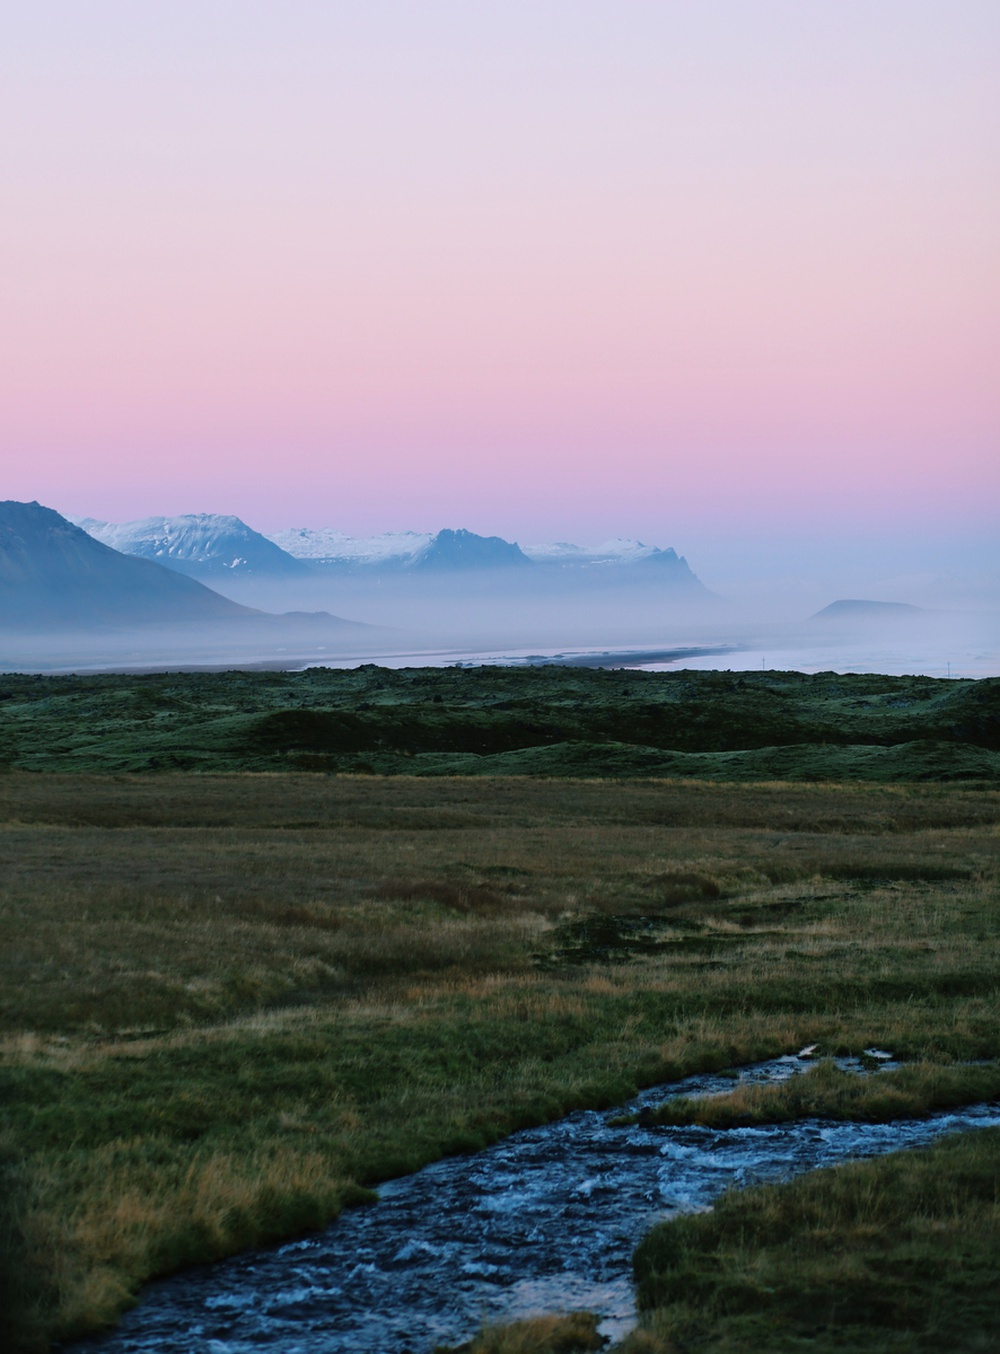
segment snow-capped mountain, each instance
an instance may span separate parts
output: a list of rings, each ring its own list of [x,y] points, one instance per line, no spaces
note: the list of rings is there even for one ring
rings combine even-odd
[[[333,529],[312,530],[301,528],[272,533],[268,539],[291,555],[320,566],[348,569],[354,572],[371,569],[392,570],[441,571],[521,567],[531,564],[518,545],[495,536],[485,537],[464,529],[444,529],[435,533],[399,532],[364,538],[352,538]]]
[[[496,536],[485,537],[464,529],[445,529],[438,532],[430,543],[414,558],[410,567],[422,570],[462,570],[530,567],[531,563],[517,544]]]
[[[465,572],[518,569],[536,579],[538,585],[569,586],[593,584],[665,585],[693,592],[705,591],[685,560],[671,548],[661,549],[631,538],[614,538],[594,546],[582,546],[567,542],[543,543],[522,547],[498,537],[484,537],[467,530],[443,530],[436,533],[392,532],[370,537],[352,537],[333,528],[297,528],[268,533],[268,539],[290,555],[321,570],[331,569],[356,575]],[[539,566],[537,574],[523,566]]]
[[[200,578],[258,575],[276,576],[302,574],[307,567],[266,537],[250,528],[239,517],[214,514],[191,514],[174,517],[155,517],[115,524],[89,518],[71,519],[91,536],[121,553],[152,560],[177,572]]]
[[[236,517],[213,514],[193,514],[175,517],[154,517],[118,524],[88,518],[75,519],[78,525],[99,541],[123,553],[155,561],[181,573],[223,586],[223,579],[274,580],[350,574],[359,578],[495,574],[499,580],[515,569],[528,585],[529,577],[558,588],[595,585],[666,586],[698,592],[702,587],[683,557],[670,548],[662,549],[629,538],[613,538],[593,547],[562,542],[521,547],[498,536],[483,536],[465,529],[443,529],[434,533],[405,531],[356,538],[333,528],[294,528],[261,534]]]

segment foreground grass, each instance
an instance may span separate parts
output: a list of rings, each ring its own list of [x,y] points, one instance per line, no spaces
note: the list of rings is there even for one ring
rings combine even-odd
[[[1000,1244],[1000,1131],[990,1130],[943,1140],[932,1148],[824,1170],[787,1184],[727,1194],[709,1214],[689,1217],[655,1229],[639,1246],[635,1259],[640,1305],[646,1312],[644,1330],[625,1343],[627,1354],[672,1354],[683,1349],[718,1354],[747,1350],[798,1351],[985,1351],[1000,1346],[1000,1287],[997,1282]]]
[[[28,1349],[111,1322],[150,1275],[320,1226],[378,1181],[580,1106],[618,1105],[638,1086],[820,1043],[826,1051],[859,1053],[873,1043],[925,1065],[922,1075],[960,1099],[981,1097],[956,1061],[997,1058],[997,794],[941,788],[376,779],[305,776],[37,777],[0,777],[0,946],[5,966],[0,1022],[6,1154],[5,1216],[0,1227],[16,1341]]]

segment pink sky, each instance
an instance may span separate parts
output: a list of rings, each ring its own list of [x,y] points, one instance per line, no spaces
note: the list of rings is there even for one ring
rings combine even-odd
[[[9,15],[0,60],[0,162],[9,197],[0,224],[5,273],[0,309],[2,497],[36,498],[65,512],[116,519],[188,511],[235,512],[260,529],[329,524],[353,532],[460,525],[526,540],[640,535],[665,545],[710,530],[852,525],[868,530],[987,529],[1000,501],[1000,8],[991,0],[570,0],[395,0],[179,0],[45,0]]]

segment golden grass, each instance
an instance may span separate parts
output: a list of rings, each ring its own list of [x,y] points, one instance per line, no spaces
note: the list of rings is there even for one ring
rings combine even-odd
[[[793,1077],[783,1083],[745,1084],[724,1095],[705,1097],[676,1097],[642,1115],[643,1123],[678,1126],[693,1124],[718,1128],[742,1127],[812,1117],[865,1122],[886,1122],[896,1119],[925,1117],[932,1111],[1000,1097],[1000,1064],[950,1066],[920,1062],[866,1076],[840,1069],[832,1060],[822,1060],[802,1075]]]
[[[484,1329],[474,1340],[455,1349],[442,1348],[434,1354],[572,1354],[601,1349],[605,1343],[597,1331],[599,1318],[592,1313],[576,1312],[526,1319],[503,1326]]]

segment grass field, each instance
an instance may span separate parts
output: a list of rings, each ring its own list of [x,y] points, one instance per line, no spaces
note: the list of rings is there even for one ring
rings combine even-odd
[[[14,1348],[32,1350],[113,1321],[149,1276],[319,1227],[381,1180],[578,1107],[619,1105],[636,1087],[819,1044],[821,1053],[859,1052],[874,1042],[908,1062],[876,1103],[824,1066],[783,1092],[717,1101],[713,1112],[740,1123],[819,1112],[891,1117],[996,1094],[998,1071],[998,684],[834,676],[362,669],[355,672],[0,679],[0,1093],[0,1303]],[[993,1348],[988,1299],[969,1306],[969,1284],[1000,1290],[991,1260],[998,1172],[995,1138],[935,1150],[926,1169],[913,1156],[732,1199],[639,1252],[644,1324],[630,1350],[921,1348],[950,1320],[953,1349]],[[579,1316],[484,1334],[476,1348],[511,1352],[588,1348],[594,1326]],[[923,1276],[920,1302],[900,1279],[875,1303],[869,1275],[895,1273],[909,1255]],[[958,1179],[950,1213],[928,1180]],[[819,1272],[822,1251],[860,1258]],[[793,782],[747,778],[773,766]],[[819,1294],[797,1315],[794,1292]],[[952,1263],[931,1264],[929,1238]]]

